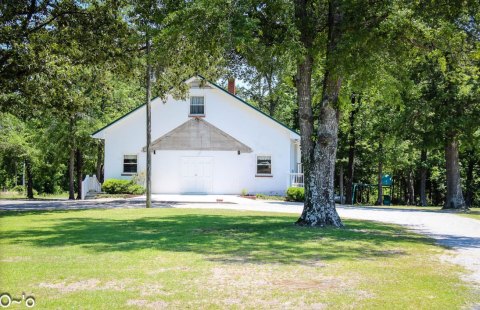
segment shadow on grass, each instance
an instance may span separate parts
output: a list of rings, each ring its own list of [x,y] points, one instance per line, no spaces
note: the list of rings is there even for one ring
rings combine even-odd
[[[292,223],[295,217],[186,214],[173,215],[158,217],[145,217],[121,219],[81,217],[72,217],[51,219],[46,215],[41,221],[48,226],[21,230],[5,231],[1,233],[3,241],[12,244],[22,244],[45,247],[80,246],[92,252],[129,252],[147,249],[178,252],[190,252],[207,255],[209,260],[237,263],[258,263],[305,264],[337,259],[373,259],[379,257],[399,256],[408,254],[401,249],[406,244],[432,244],[432,240],[418,235],[408,233],[396,226],[364,221],[347,221],[348,229],[317,229],[296,227]]]

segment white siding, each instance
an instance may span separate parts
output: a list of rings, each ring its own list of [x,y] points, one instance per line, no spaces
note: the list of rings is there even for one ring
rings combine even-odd
[[[239,194],[243,188],[252,193],[283,193],[288,185],[288,174],[292,167],[292,132],[226,93],[216,88],[207,88],[203,89],[191,88],[191,96],[205,96],[205,120],[232,136],[253,149],[253,153],[243,153],[239,155],[235,152],[225,151],[157,151],[152,157],[152,192],[157,193],[182,193],[181,174],[181,157],[190,156],[213,156],[213,188],[212,193],[225,194]],[[105,139],[105,178],[130,178],[122,175],[123,165],[123,155],[138,155],[138,172],[145,171],[146,154],[140,150],[146,145],[145,132],[145,107],[142,107],[116,123],[108,127],[101,133]],[[158,99],[152,101],[152,140],[156,139],[180,125],[189,120],[189,100],[179,101],[169,97],[166,103]],[[268,154],[272,156],[272,177],[255,177],[256,163],[255,157],[258,154]],[[293,134],[294,138],[299,139],[298,135]]]

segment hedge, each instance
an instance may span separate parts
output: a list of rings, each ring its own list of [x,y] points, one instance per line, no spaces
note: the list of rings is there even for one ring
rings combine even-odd
[[[104,181],[102,187],[103,191],[109,194],[132,194],[139,195],[145,193],[145,188],[135,183],[131,180],[109,179]]]
[[[291,187],[287,189],[286,194],[286,200],[288,201],[292,201],[303,202],[304,200],[304,188],[302,187]]]

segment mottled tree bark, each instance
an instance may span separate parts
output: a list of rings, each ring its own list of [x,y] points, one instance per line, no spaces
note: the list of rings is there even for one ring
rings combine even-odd
[[[33,175],[32,170],[31,163],[30,159],[26,159],[25,162],[26,171],[27,187],[27,197],[28,199],[32,199],[34,198],[33,189]]]
[[[301,136],[301,155],[302,167],[304,175],[304,183],[305,197],[304,208],[311,208],[312,202],[312,195],[311,184],[313,184],[312,178],[314,178],[314,174],[312,173],[313,165],[313,114],[311,100],[311,83],[312,65],[313,59],[307,55],[302,63],[298,65],[297,70],[296,83],[298,103],[299,103],[299,124]]]
[[[75,153],[76,153],[76,165],[77,191],[77,200],[81,200],[82,196],[82,190],[83,170],[83,158],[81,150],[77,149]]]
[[[302,141],[302,160],[304,165],[305,199],[304,209],[296,224],[303,226],[314,226],[321,227],[328,226],[343,227],[335,207],[334,194],[335,165],[337,145],[338,123],[338,95],[341,85],[341,79],[334,74],[332,70],[327,70],[324,76],[317,131],[315,143],[312,138],[314,133],[311,99],[311,79],[313,60],[312,54],[307,53],[303,61],[297,67],[297,91],[299,106],[299,117]],[[297,24],[301,32],[301,41],[309,52],[315,37],[314,17],[312,13],[313,3],[306,0],[295,0],[295,15]],[[332,0],[329,5],[327,25],[328,29],[327,62],[330,66],[335,67],[333,55],[340,36],[339,25],[341,19],[340,6],[337,1]]]
[[[427,172],[427,162],[426,164],[427,158],[427,151],[423,148],[421,151],[420,166],[421,164],[420,171],[420,205],[423,206],[427,206],[426,190]]]
[[[447,191],[444,209],[465,209],[466,207],[461,186],[461,181],[459,161],[458,143],[456,135],[451,135],[447,137],[445,145],[446,174],[447,187]]]

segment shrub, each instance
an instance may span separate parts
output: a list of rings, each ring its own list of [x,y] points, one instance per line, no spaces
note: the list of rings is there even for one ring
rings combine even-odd
[[[24,191],[24,187],[22,185],[18,185],[14,187],[11,190],[11,191],[16,192],[20,194],[22,194]]]
[[[259,194],[254,195],[256,196],[256,198],[262,199],[266,199],[269,197],[267,195],[259,193]]]
[[[142,194],[146,191],[145,190],[142,186],[135,184],[134,181],[130,180],[108,179],[103,183],[102,187],[103,191],[104,191],[109,194],[135,194],[137,195]]]
[[[141,195],[145,193],[145,188],[142,186],[137,184],[133,184],[128,187],[128,190],[131,195],[132,194],[137,195]]]
[[[300,187],[291,187],[287,189],[286,194],[286,200],[288,201],[292,201],[303,202],[304,200],[304,188]]]

